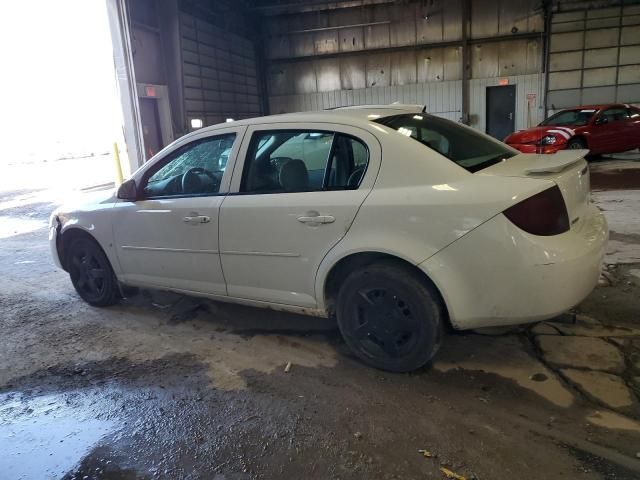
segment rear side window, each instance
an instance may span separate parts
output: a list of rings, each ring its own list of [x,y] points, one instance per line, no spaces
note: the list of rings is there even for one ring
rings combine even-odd
[[[475,172],[506,159],[516,155],[504,144],[445,119],[425,114],[404,114],[379,119],[375,121],[396,130],[404,135],[418,141],[426,147],[436,151],[471,172]]]
[[[610,123],[618,121],[625,120],[629,118],[629,111],[625,108],[620,107],[618,108],[612,108],[605,110],[601,112],[600,117],[606,118],[608,123]]]
[[[357,188],[368,164],[368,149],[363,142],[353,137],[335,132],[304,130],[271,130],[253,133],[243,172],[243,178],[240,191],[246,193],[285,193]]]

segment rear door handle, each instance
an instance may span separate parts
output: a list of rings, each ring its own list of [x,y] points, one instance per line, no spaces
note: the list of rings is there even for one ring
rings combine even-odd
[[[205,223],[209,223],[212,219],[208,216],[202,215],[197,215],[195,216],[185,216],[183,220],[186,223],[194,225],[199,224]]]
[[[335,222],[335,217],[328,215],[309,215],[307,216],[301,216],[296,219],[300,222],[311,225],[329,224]]]

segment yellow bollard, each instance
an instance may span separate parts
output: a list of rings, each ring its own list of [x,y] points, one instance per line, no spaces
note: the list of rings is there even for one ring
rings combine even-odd
[[[115,165],[116,175],[116,187],[123,183],[123,175],[120,161],[118,145],[116,141],[113,144],[113,156]]]

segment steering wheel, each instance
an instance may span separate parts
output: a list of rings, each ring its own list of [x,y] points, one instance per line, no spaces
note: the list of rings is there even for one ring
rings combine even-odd
[[[363,173],[364,173],[365,169],[364,167],[360,167],[352,172],[349,176],[347,182],[347,186],[349,187],[353,187],[357,186],[362,177]]]
[[[196,193],[201,188],[202,184],[200,177],[201,173],[209,177],[214,181],[214,185],[219,185],[220,179],[216,177],[213,173],[203,168],[199,167],[195,167],[186,171],[183,175],[181,181],[182,193]]]

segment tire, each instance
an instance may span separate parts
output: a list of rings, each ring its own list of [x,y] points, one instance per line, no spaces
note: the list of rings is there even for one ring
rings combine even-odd
[[[117,282],[109,261],[100,247],[94,240],[87,238],[78,238],[71,241],[68,251],[67,264],[68,270],[73,286],[82,299],[93,306],[100,307],[111,305],[117,302],[119,295]]]
[[[588,148],[585,142],[582,138],[571,138],[567,144],[566,150],[567,149],[586,149]]]
[[[444,310],[442,302],[435,288],[414,271],[395,261],[383,261],[365,267],[349,275],[343,283],[338,294],[336,311],[338,325],[345,341],[355,355],[366,364],[379,369],[396,372],[407,372],[422,367],[434,357],[442,342],[443,334]]]

